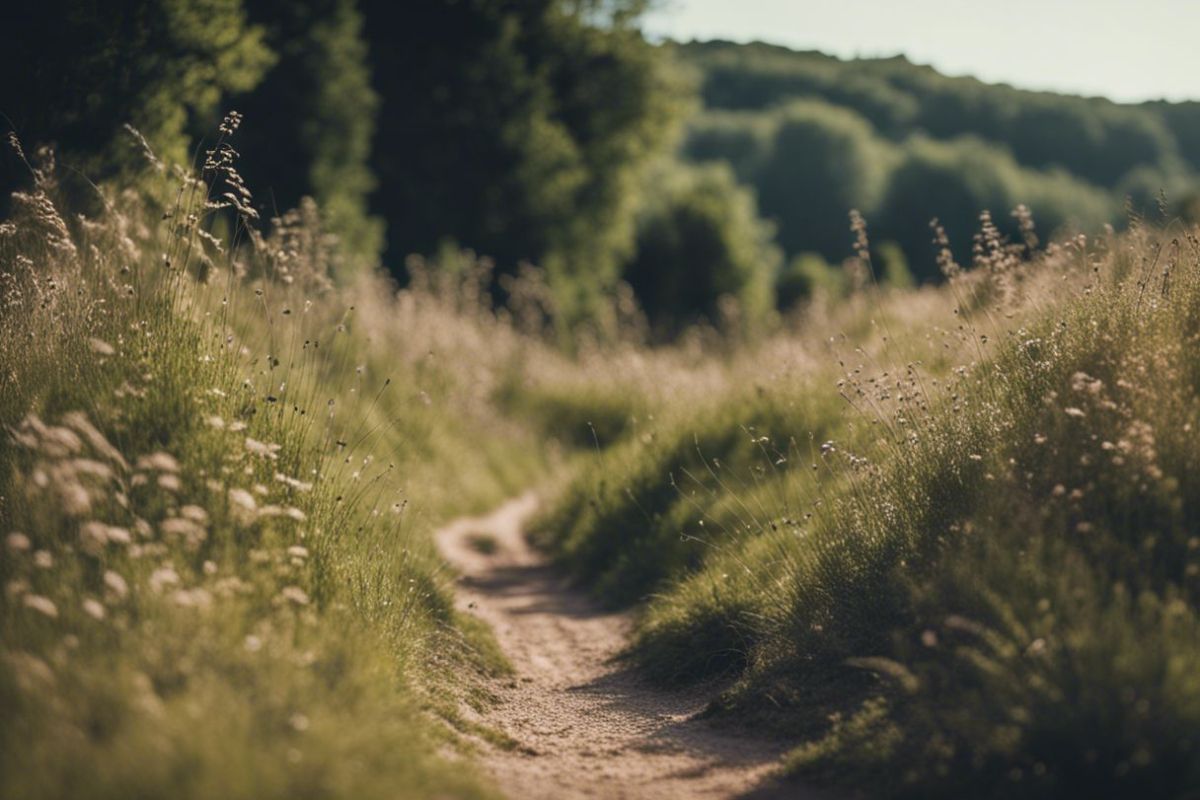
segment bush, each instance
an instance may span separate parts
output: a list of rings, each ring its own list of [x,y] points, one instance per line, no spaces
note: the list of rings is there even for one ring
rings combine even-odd
[[[728,166],[715,165],[706,167],[673,167],[659,178],[638,223],[635,257],[625,266],[624,274],[659,335],[671,335],[700,320],[718,322],[722,297],[737,299],[742,320],[749,329],[761,324],[773,305],[773,283],[782,257],[770,240],[771,227],[757,216],[753,194],[736,184]]]
[[[778,224],[778,239],[785,252],[817,251],[827,258],[837,258],[849,252],[847,213],[855,207],[870,216],[883,190],[887,172],[887,150],[876,138],[869,123],[853,112],[818,102],[799,102],[781,111],[771,150],[754,180],[763,213]]]
[[[1116,206],[1108,194],[1061,173],[1041,173],[1020,168],[1010,155],[976,139],[961,139],[946,143],[917,137],[904,145],[901,163],[895,168],[875,221],[875,233],[894,239],[917,269],[918,280],[941,279],[936,272],[936,252],[929,233],[929,221],[936,216],[945,228],[958,260],[969,264],[971,239],[981,210],[991,210],[1005,233],[1016,233],[1007,212],[1023,203],[1030,207],[1040,228],[1047,234],[1067,224],[1096,227],[1111,219]]]

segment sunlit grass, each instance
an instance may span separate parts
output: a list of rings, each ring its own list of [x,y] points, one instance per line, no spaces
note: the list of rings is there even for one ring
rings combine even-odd
[[[0,529],[3,533],[0,690],[4,796],[380,797],[490,794],[472,770],[445,758],[465,746],[453,726],[456,702],[482,674],[502,667],[484,631],[457,625],[445,571],[426,534],[450,513],[483,508],[507,496],[539,469],[537,451],[512,447],[517,429],[484,436],[487,392],[471,404],[478,368],[443,358],[473,335],[501,360],[506,344],[497,321],[457,315],[429,293],[401,295],[376,278],[338,289],[329,278],[336,253],[310,208],[259,236],[228,153],[218,144],[208,156],[202,184],[178,171],[163,196],[105,193],[99,217],[66,217],[57,204],[52,170],[41,170],[1,235],[0,381]]]
[[[899,796],[1061,796],[1065,791],[1116,797],[1140,791],[1183,797],[1200,783],[1196,768],[1199,548],[1195,534],[1197,371],[1191,351],[1200,307],[1200,259],[1194,235],[1175,226],[1058,245],[1029,259],[1023,246],[1002,243],[985,218],[973,273],[956,276],[933,303],[902,293],[880,295],[839,319],[812,319],[800,336],[833,343],[825,365],[804,370],[806,381],[770,382],[773,363],[751,349],[727,369],[726,391],[676,399],[671,424],[601,455],[562,490],[541,523],[543,539],[571,570],[614,604],[646,600],[629,655],[651,675],[669,684],[720,676],[731,682],[713,708],[809,741],[787,760],[791,773]]]

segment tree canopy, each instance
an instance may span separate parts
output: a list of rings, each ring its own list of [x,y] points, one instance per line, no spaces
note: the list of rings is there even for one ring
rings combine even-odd
[[[542,265],[573,291],[586,295],[611,284],[632,246],[637,181],[652,157],[668,142],[679,102],[670,73],[633,24],[637,4],[493,0],[415,0],[399,5],[381,0],[364,2],[376,88],[383,102],[372,165],[380,181],[372,207],[388,220],[388,253],[429,252],[448,239],[492,256],[504,270],[525,259]]]

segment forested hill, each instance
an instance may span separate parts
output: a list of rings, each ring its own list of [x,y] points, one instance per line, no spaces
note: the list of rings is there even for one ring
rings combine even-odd
[[[1136,105],[988,84],[970,77],[950,77],[902,57],[843,60],[825,54],[760,43],[743,44],[711,40],[677,45],[681,60],[696,68],[704,110],[692,122],[684,153],[696,161],[730,161],[741,180],[757,188],[762,212],[778,222],[780,242],[790,254],[813,249],[832,259],[844,253],[844,205],[855,205],[867,212],[876,231],[900,242],[919,274],[928,259],[926,223],[936,213],[954,238],[968,238],[979,209],[989,208],[1000,217],[1020,201],[1029,204],[1044,227],[1074,222],[1085,226],[1121,217],[1126,196],[1137,209],[1152,207],[1163,189],[1175,213],[1184,213],[1200,170],[1200,103],[1150,102]]]

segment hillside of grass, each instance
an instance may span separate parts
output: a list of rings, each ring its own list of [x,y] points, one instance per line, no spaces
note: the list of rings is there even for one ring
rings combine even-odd
[[[49,154],[30,155],[31,186],[12,198],[13,214],[0,228],[0,515],[4,554],[0,561],[0,795],[7,797],[494,797],[466,760],[478,736],[501,736],[463,721],[460,708],[485,701],[479,679],[506,670],[487,633],[454,613],[448,574],[427,534],[450,515],[487,508],[519,490],[545,467],[524,426],[494,420],[489,398],[517,344],[516,334],[478,301],[414,286],[402,293],[382,278],[368,277],[337,287],[331,279],[340,256],[310,204],[268,225],[254,218],[228,142],[238,121],[230,117],[196,177],[152,160],[141,190],[96,189],[99,212],[85,216],[61,199]]]
[[[1133,231],[1028,250],[984,224],[972,269],[963,273],[944,250],[945,288],[903,292],[869,289],[829,311],[813,305],[797,331],[715,358],[709,379],[659,395],[654,387],[687,369],[661,352],[643,394],[652,410],[634,435],[598,452],[557,490],[537,526],[539,540],[569,571],[611,605],[638,607],[640,620],[628,656],[644,673],[670,687],[719,678],[710,711],[715,719],[768,727],[801,742],[786,760],[787,773],[807,781],[898,797],[1190,796],[1200,785],[1196,754],[1200,688],[1200,543],[1196,531],[1197,369],[1192,346],[1200,329],[1200,241],[1177,221],[1160,230],[1135,221]]]

